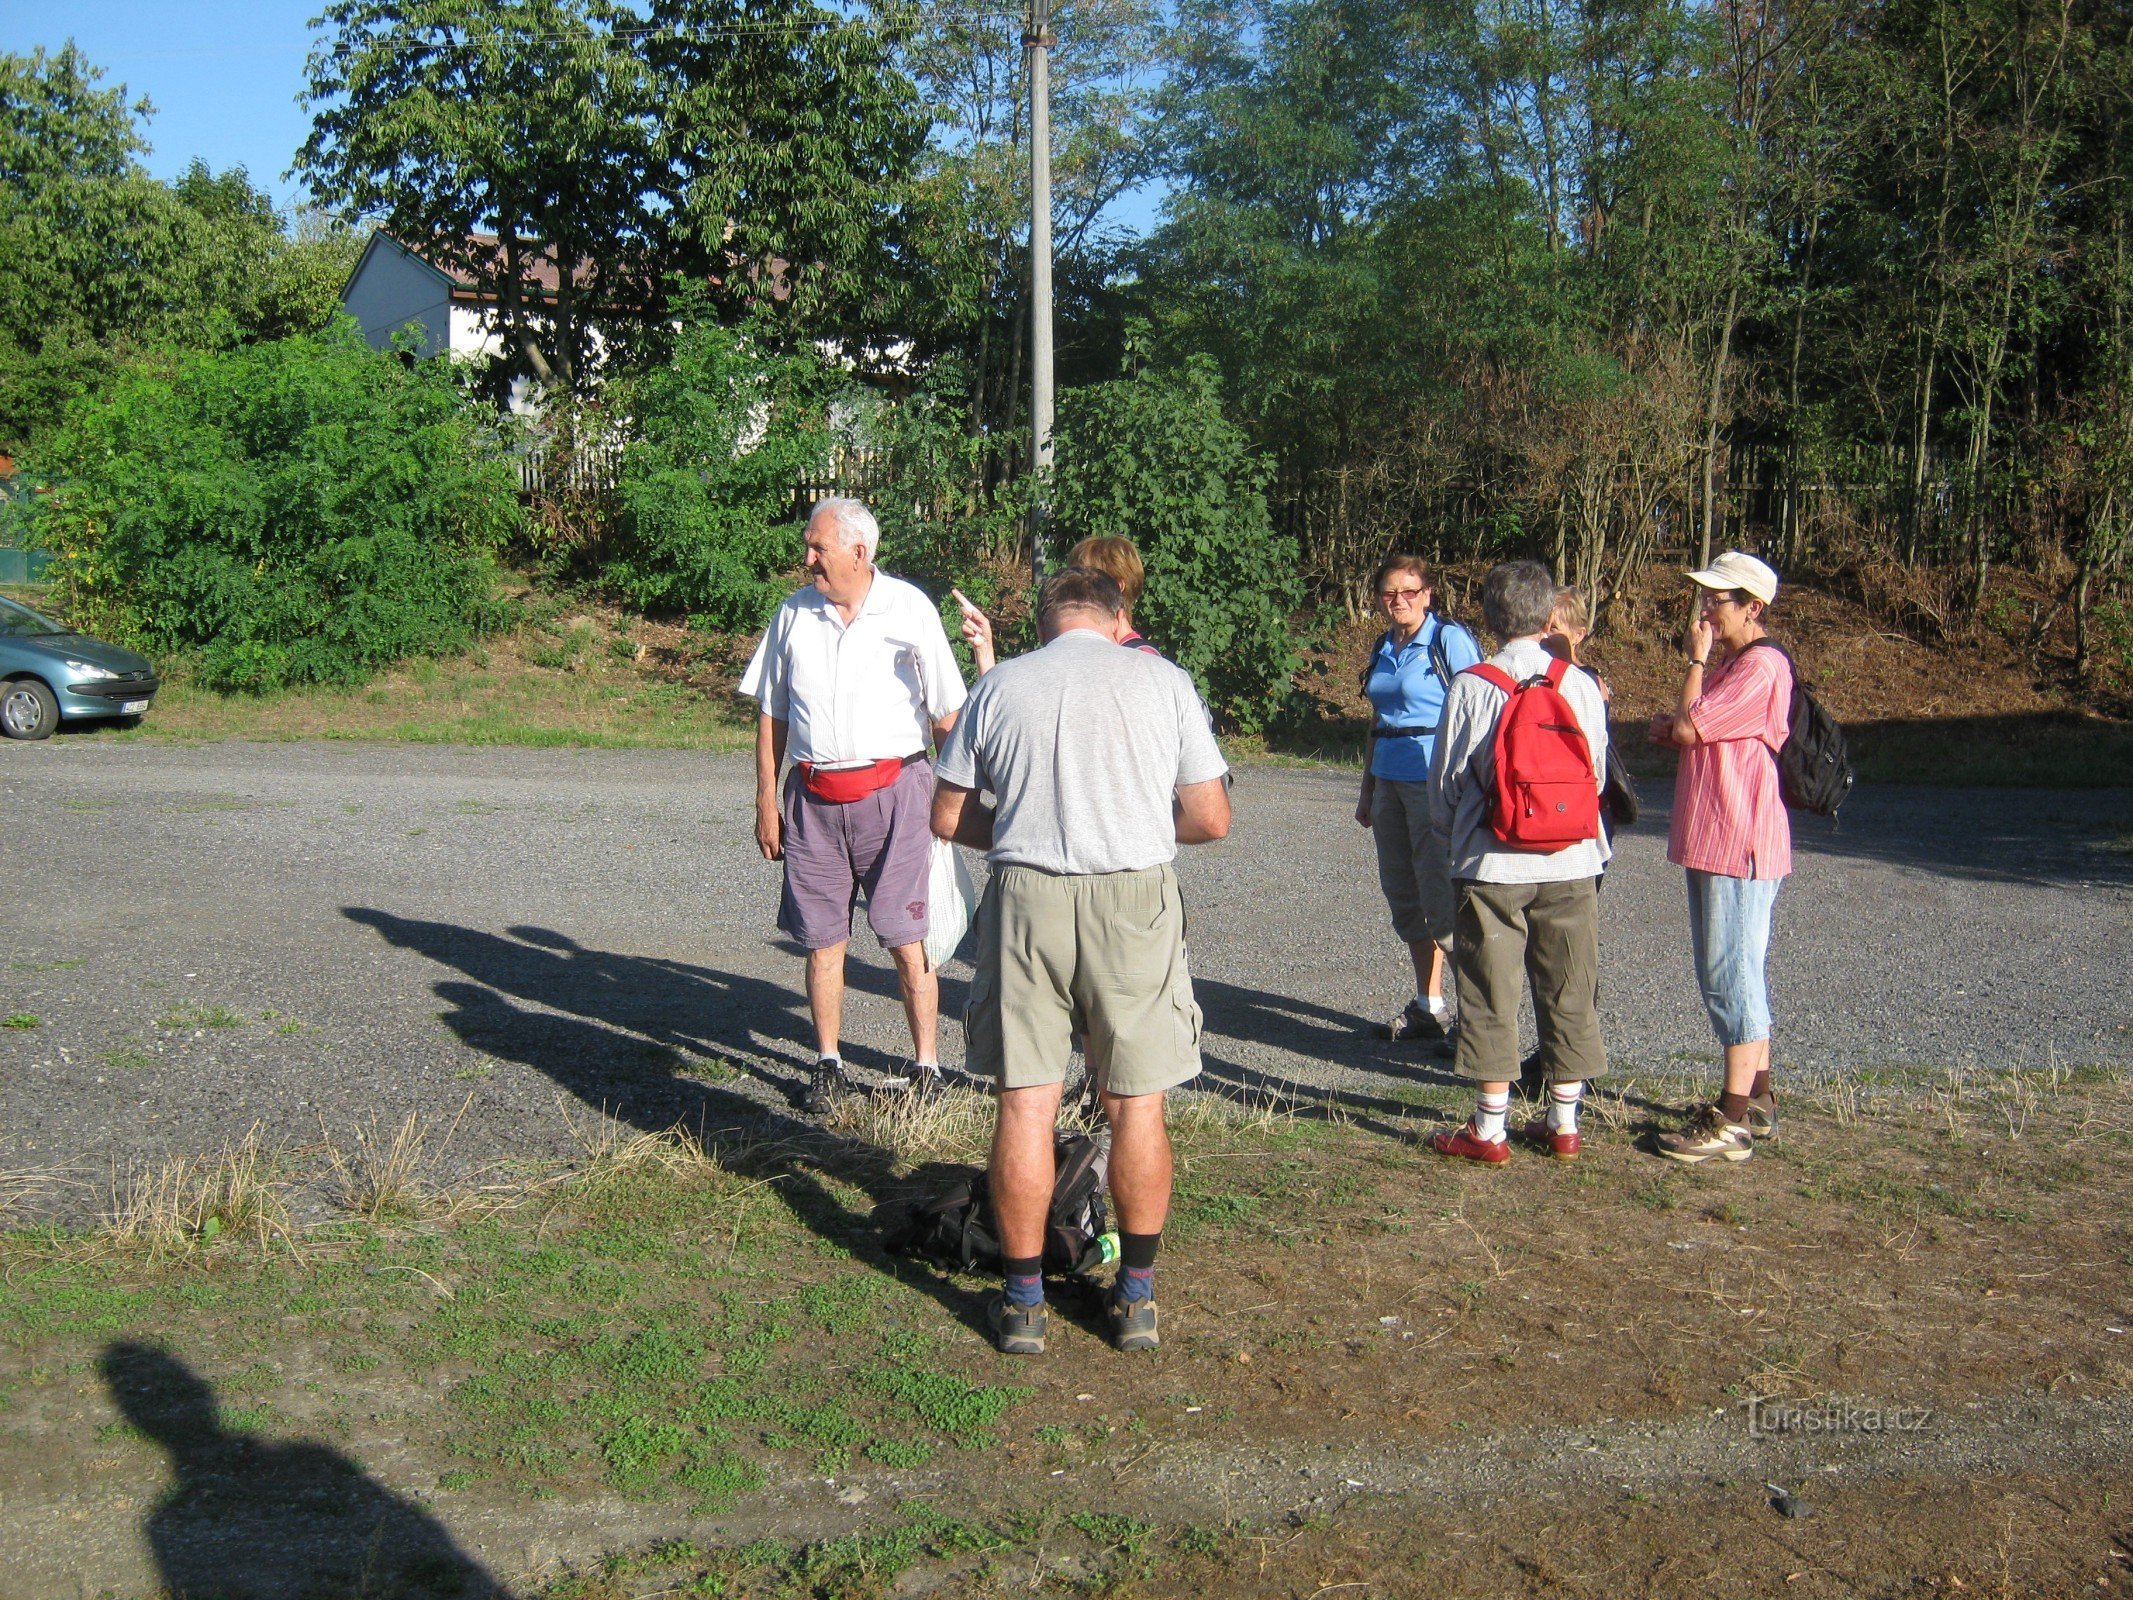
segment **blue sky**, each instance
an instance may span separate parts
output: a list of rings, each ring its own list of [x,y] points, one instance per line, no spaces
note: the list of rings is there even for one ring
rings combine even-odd
[[[123,81],[133,99],[145,94],[156,108],[145,132],[153,147],[147,166],[160,178],[176,177],[196,154],[218,171],[241,164],[256,184],[285,206],[297,198],[297,187],[282,178],[310,125],[298,102],[315,0],[64,0],[0,0],[0,48],[25,54],[38,45],[54,51],[72,37],[92,64],[105,69],[104,87]]]

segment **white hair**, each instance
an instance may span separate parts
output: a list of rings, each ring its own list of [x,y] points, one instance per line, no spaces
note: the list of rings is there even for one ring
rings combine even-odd
[[[815,505],[809,520],[827,517],[837,533],[840,543],[845,547],[860,546],[871,562],[878,548],[880,536],[877,520],[864,504],[855,498],[837,496],[823,499]]]

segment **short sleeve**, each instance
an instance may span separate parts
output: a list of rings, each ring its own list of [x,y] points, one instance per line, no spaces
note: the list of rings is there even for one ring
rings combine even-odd
[[[1212,781],[1225,775],[1230,770],[1210,727],[1207,713],[1189,676],[1181,669],[1170,664],[1171,689],[1176,706],[1180,745],[1177,785],[1181,786]]]
[[[1446,661],[1454,675],[1479,663],[1483,660],[1478,642],[1471,630],[1461,625],[1452,624],[1446,627],[1444,642]]]
[[[969,698],[959,663],[955,657],[939,615],[928,602],[922,608],[926,614],[920,624],[920,647],[925,687],[927,716],[934,722],[960,710]]]
[[[757,699],[763,713],[782,721],[790,721],[790,678],[787,646],[789,611],[782,607],[772,620],[740,680],[736,691],[738,695]]]
[[[1785,690],[1786,663],[1775,649],[1752,649],[1731,661],[1718,678],[1690,707],[1689,718],[1700,740],[1709,743],[1761,737],[1784,719],[1773,714],[1780,694]]]
[[[983,770],[979,740],[989,698],[982,682],[977,691],[969,695],[960,715],[939,753],[934,765],[935,776],[938,780],[966,790],[978,790],[987,787]]]

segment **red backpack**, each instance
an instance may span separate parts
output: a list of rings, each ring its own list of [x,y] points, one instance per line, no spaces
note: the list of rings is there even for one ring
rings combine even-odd
[[[1599,836],[1599,796],[1591,752],[1582,726],[1560,687],[1569,664],[1555,659],[1544,674],[1518,683],[1497,666],[1485,663],[1466,669],[1509,696],[1495,723],[1495,790],[1490,823],[1497,838],[1512,849],[1549,853]]]

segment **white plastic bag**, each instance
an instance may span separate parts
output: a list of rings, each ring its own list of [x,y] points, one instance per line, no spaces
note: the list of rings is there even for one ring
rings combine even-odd
[[[929,963],[936,969],[948,963],[969,928],[976,891],[973,878],[959,848],[937,837],[932,843],[928,897],[928,931],[924,943]]]

